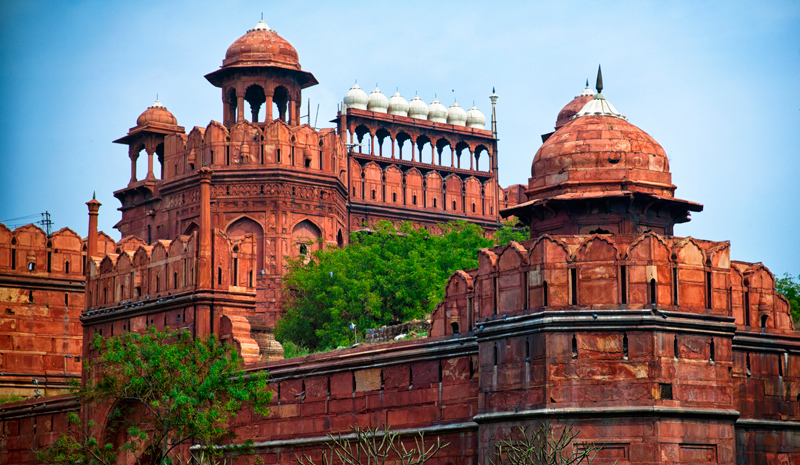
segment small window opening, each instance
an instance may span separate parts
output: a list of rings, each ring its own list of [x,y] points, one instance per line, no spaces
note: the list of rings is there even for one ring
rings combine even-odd
[[[253,270],[250,270],[248,273],[248,287],[253,287]]]
[[[352,189],[353,190],[353,194],[352,194],[355,198],[356,194],[356,188],[354,185]]]
[[[417,205],[417,196],[415,195],[413,195],[412,199],[412,203],[413,205]]]
[[[310,168],[311,166],[311,160],[309,159],[305,159],[304,162],[305,168]]]
[[[659,383],[660,391],[660,398],[663,400],[673,400],[673,395],[672,384],[666,383]]]
[[[783,356],[780,354],[779,353],[778,360],[778,373],[779,377],[783,377]]]
[[[650,304],[652,305],[656,305],[657,303],[657,290],[655,277],[650,280]]]
[[[677,336],[678,335],[674,336],[673,347],[673,356],[676,360],[679,356],[679,350]]]
[[[396,202],[396,193],[392,193],[392,202]]]
[[[226,146],[226,165],[230,165],[230,147],[228,146]]]
[[[490,207],[490,215],[493,215],[493,207]]]
[[[373,188],[371,191],[371,197],[374,201],[376,198],[376,192]]]
[[[28,271],[32,272],[35,271],[35,263],[31,262],[28,265]]]
[[[161,290],[160,285],[160,277],[158,274],[156,277],[156,292],[158,292]]]
[[[454,335],[458,335],[459,333],[459,327],[458,323],[453,322],[452,324],[451,322],[451,327]]]
[[[138,285],[135,289],[135,297],[140,297],[141,295],[141,287],[139,286]]]
[[[761,318],[761,328],[765,328],[767,327],[768,315],[762,315]]]
[[[48,251],[47,254],[47,271],[48,273],[52,272],[52,252]]]
[[[547,307],[548,305],[548,286],[547,281],[543,281],[543,307]]]
[[[281,161],[281,150],[279,149],[277,149],[277,162],[280,163]]]
[[[624,333],[623,338],[622,346],[623,350],[623,355],[626,360],[629,358],[629,343],[627,333]]]
[[[573,334],[572,341],[572,358],[577,360],[578,356],[578,347],[577,342],[576,335]]]
[[[233,283],[234,287],[239,285],[238,275],[239,261],[238,257],[237,257],[233,259]]]
[[[65,293],[64,296],[64,298],[65,306],[69,306],[69,294]]]
[[[70,273],[70,262],[66,260],[64,268],[65,269],[65,273],[68,274]]]
[[[456,201],[454,201],[452,202],[453,206],[453,210],[457,210],[457,205]]]
[[[322,170],[323,168],[323,152],[321,151],[319,151],[319,169]]]
[[[120,287],[120,300],[124,299],[125,295],[124,294],[125,287],[124,284],[121,284]]]
[[[413,368],[411,367],[409,367],[409,387],[413,386]]]
[[[179,273],[175,272],[173,274],[173,288],[177,289],[178,287],[178,274]]]
[[[476,209],[474,201],[472,204],[472,213],[475,213]]]
[[[351,372],[352,376],[352,391],[354,395],[356,392],[356,386],[357,388],[355,372],[353,371]]]
[[[293,145],[291,148],[291,159],[290,161],[292,166],[295,166],[295,148]]]
[[[715,361],[715,342],[713,338],[712,338],[710,342],[710,361]]]
[[[16,269],[16,251],[13,247],[11,250],[11,268],[12,270]]]
[[[433,200],[433,207],[436,208],[437,206],[437,200],[435,197]]]
[[[746,374],[749,378],[752,374],[751,371],[751,365],[749,353],[747,354],[746,355]]]
[[[525,358],[526,363],[529,363],[530,359],[530,341],[527,339],[526,338],[525,345],[525,354],[526,360]]]
[[[571,283],[570,281],[571,295],[571,305],[578,305],[577,288],[577,269],[573,267],[570,271],[570,277]]]
[[[712,274],[709,270],[706,273],[706,308],[711,310],[712,306]]]
[[[469,379],[471,379],[473,378],[475,374],[474,363],[472,357],[470,357],[469,360]]]
[[[294,187],[292,187],[292,196],[295,196],[296,194],[296,188]]]
[[[495,367],[498,365],[498,348],[496,342],[493,347],[493,363]]]
[[[329,376],[327,379],[327,396],[330,397],[331,395],[331,381]]]
[[[221,267],[218,267],[218,285],[221,285],[222,283],[222,271]]]
[[[678,270],[675,266],[672,270],[672,281],[673,301],[673,305],[677,306],[679,305],[678,294]]]
[[[626,266],[622,265],[620,268],[620,284],[621,304],[627,304],[627,273]]]
[[[443,368],[442,363],[443,362],[439,361],[438,368],[438,382],[441,383],[443,382]]]
[[[299,249],[300,256],[301,255],[307,255],[308,249],[307,251],[307,246],[304,244],[300,244]]]

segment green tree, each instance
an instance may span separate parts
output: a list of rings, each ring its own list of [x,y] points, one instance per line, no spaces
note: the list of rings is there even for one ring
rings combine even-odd
[[[488,460],[491,465],[499,465],[503,464],[514,465],[576,465],[584,463],[591,465],[598,453],[604,447],[591,443],[581,443],[579,447],[573,440],[578,436],[579,432],[574,429],[572,425],[565,425],[558,431],[547,422],[543,422],[539,427],[529,432],[526,426],[518,426],[519,433],[513,438],[500,440],[496,447],[494,461],[490,457]]]
[[[102,465],[115,464],[119,454],[127,455],[128,463],[147,464],[173,464],[180,459],[180,450],[191,444],[199,444],[209,454],[220,454],[219,450],[212,447],[235,437],[227,424],[245,405],[260,415],[266,415],[271,398],[265,372],[244,373],[242,361],[234,347],[220,342],[213,336],[203,339],[194,338],[188,331],[159,331],[151,326],[143,333],[130,333],[105,339],[96,334],[92,342],[92,351],[96,356],[86,362],[86,382],[72,387],[89,416],[110,406],[108,417],[101,424],[90,420],[82,425],[77,414],[70,415],[74,433],[62,435],[50,446],[37,452],[37,458],[44,464],[69,464]],[[250,443],[246,443],[238,452],[244,451]]]
[[[477,249],[528,238],[525,231],[505,225],[492,237],[487,237],[483,229],[474,224],[461,221],[442,225],[442,234],[432,234],[424,228],[416,228],[408,222],[396,227],[387,221],[377,222],[374,232],[352,234],[349,246],[342,249],[330,247],[290,262],[284,281],[286,292],[286,313],[277,326],[277,339],[313,350],[327,349],[352,343],[354,334],[347,328],[350,322],[355,323],[358,330],[400,323],[429,315],[444,295],[444,287],[450,275],[457,270],[477,267]]]
[[[798,276],[797,280],[787,273],[785,273],[782,278],[777,279],[776,284],[776,291],[786,297],[790,304],[791,313],[793,319],[796,323],[800,323],[800,276]]]

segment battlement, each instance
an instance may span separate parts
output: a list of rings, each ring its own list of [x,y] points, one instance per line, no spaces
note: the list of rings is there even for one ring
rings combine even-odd
[[[470,331],[482,321],[507,316],[556,310],[587,310],[650,309],[666,312],[684,312],[730,318],[742,329],[778,333],[794,331],[788,300],[775,292],[775,277],[762,263],[731,262],[729,243],[665,236],[649,232],[639,236],[619,235],[541,236],[536,239],[480,251],[478,269],[455,272],[447,284],[446,297],[434,312],[431,336]]]

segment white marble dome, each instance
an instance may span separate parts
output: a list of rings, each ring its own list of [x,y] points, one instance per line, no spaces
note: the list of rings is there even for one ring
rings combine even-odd
[[[477,108],[474,104],[466,114],[466,126],[472,128],[485,129],[486,118],[481,111],[477,109]]]
[[[408,116],[409,107],[409,103],[402,96],[398,91],[389,99],[388,113],[392,115],[403,116]]]
[[[447,111],[447,123],[453,125],[464,126],[466,125],[467,115],[463,108],[462,108],[455,102]]]
[[[441,123],[447,123],[447,108],[438,101],[438,99],[434,99],[434,100],[428,107],[428,116],[427,118],[429,121]]]
[[[408,116],[412,118],[423,119],[427,119],[429,111],[427,104],[417,95],[410,101],[409,106]]]
[[[389,99],[376,87],[369,96],[367,104],[367,110],[380,113],[387,113],[389,105]]]
[[[344,104],[349,108],[354,108],[362,110],[366,110],[367,108],[368,98],[366,93],[356,84],[345,94],[344,100]]]

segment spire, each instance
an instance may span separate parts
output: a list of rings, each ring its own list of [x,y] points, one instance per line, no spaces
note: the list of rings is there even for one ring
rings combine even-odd
[[[96,191],[93,191],[93,199],[91,200],[96,200]]]
[[[597,76],[596,87],[598,94],[602,93],[603,88],[603,84],[601,67],[602,66],[598,65],[598,72]]]
[[[588,77],[586,80],[586,88],[590,87],[589,86]]]

